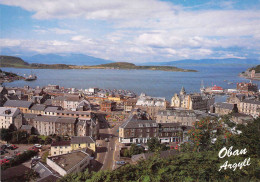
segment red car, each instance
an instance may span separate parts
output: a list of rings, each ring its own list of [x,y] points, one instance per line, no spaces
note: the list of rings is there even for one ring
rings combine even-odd
[[[11,145],[9,148],[12,150],[14,150],[18,148],[16,145]]]
[[[28,149],[32,151],[38,152],[40,150],[36,147],[34,146]]]

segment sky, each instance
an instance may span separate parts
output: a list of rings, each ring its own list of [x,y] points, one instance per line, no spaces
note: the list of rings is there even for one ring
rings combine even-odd
[[[260,59],[260,0],[148,0],[74,0],[0,0],[0,44],[1,54],[8,54],[12,56],[31,56],[37,54],[57,54],[61,55],[72,54],[82,54],[110,60],[138,63],[145,62],[161,62],[188,59],[208,59],[239,58],[244,59],[249,58]]]

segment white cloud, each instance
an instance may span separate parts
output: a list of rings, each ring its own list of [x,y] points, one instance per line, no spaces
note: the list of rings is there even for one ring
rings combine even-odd
[[[165,57],[173,60],[187,58],[202,58],[213,57],[221,52],[214,49],[228,49],[234,47],[238,47],[245,50],[254,50],[259,56],[260,48],[260,13],[256,10],[233,10],[234,4],[226,1],[218,2],[218,7],[225,6],[224,10],[205,9],[201,10],[188,9],[169,2],[154,0],[133,0],[129,1],[119,0],[87,0],[89,1],[81,0],[74,1],[68,0],[47,0],[43,1],[31,0],[0,0],[0,4],[20,7],[33,13],[33,18],[38,19],[52,19],[65,20],[70,19],[71,23],[79,19],[85,23],[95,21],[101,25],[97,26],[102,35],[97,35],[95,27],[78,24],[75,26],[69,24],[66,28],[42,28],[36,25],[34,31],[39,33],[50,34],[65,35],[68,37],[63,40],[46,40],[46,41],[2,39],[2,47],[20,46],[24,49],[48,53],[79,52],[105,58],[109,58],[113,60],[126,61],[130,60],[139,61],[164,61]],[[227,51],[218,56],[233,57],[244,57],[238,52]],[[112,30],[106,31],[101,29],[107,27]],[[63,20],[59,25],[64,24]],[[102,26],[103,22],[107,26]],[[88,30],[85,34],[83,30]]]

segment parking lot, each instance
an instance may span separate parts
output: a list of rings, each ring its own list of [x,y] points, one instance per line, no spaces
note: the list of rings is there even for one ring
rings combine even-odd
[[[29,150],[30,148],[34,146],[34,144],[13,144],[18,147],[17,149],[13,150],[9,149],[5,149],[6,153],[5,152],[2,156],[1,154],[1,159],[5,158],[6,157],[11,157],[17,155],[19,152],[20,154],[23,153],[25,151]],[[41,150],[40,151],[39,155],[41,156],[42,153],[48,148],[50,147],[48,146],[43,146]],[[2,143],[1,146],[3,145]]]

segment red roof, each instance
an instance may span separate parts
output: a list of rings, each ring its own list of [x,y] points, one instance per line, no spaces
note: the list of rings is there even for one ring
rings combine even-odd
[[[219,86],[214,85],[214,88],[213,86],[211,90],[223,90],[223,88]]]

